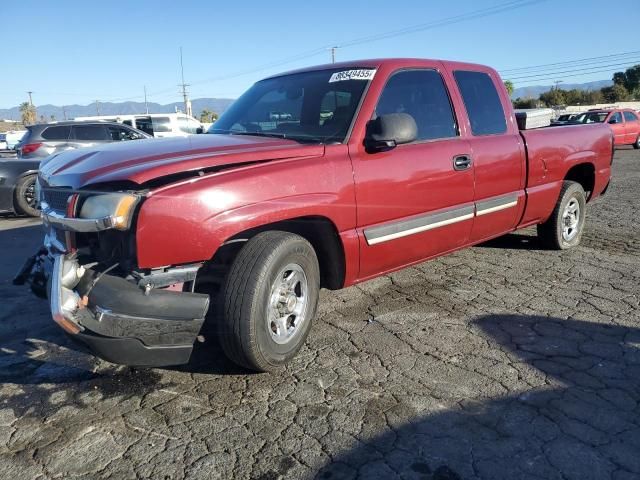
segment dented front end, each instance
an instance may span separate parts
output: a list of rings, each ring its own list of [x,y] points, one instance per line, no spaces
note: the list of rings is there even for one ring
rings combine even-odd
[[[70,189],[47,186],[41,178],[38,185],[45,231],[44,245],[25,265],[14,281],[18,284],[28,282],[35,294],[49,299],[53,320],[75,339],[86,345],[95,355],[115,363],[139,366],[175,365],[187,363],[209,307],[209,296],[192,292],[199,264],[172,266],[151,270],[137,268],[133,225],[137,209],[144,197],[135,192],[75,192]]]

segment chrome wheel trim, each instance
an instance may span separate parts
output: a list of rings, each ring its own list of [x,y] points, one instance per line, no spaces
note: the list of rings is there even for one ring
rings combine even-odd
[[[562,236],[566,242],[571,242],[578,234],[581,220],[580,216],[581,214],[580,205],[577,198],[573,197],[572,196],[566,205],[562,215],[562,225],[563,229]]]
[[[301,331],[304,324],[308,319],[309,295],[309,287],[306,275],[301,266],[294,263],[290,263],[280,270],[273,285],[272,285],[269,299],[267,321],[267,329],[275,343],[282,345],[289,343]]]

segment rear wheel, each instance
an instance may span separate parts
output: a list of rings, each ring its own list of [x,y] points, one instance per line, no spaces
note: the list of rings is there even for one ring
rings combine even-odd
[[[636,149],[640,149],[640,134],[633,145],[633,148]]]
[[[36,206],[37,206],[37,201],[35,188],[36,180],[36,175],[29,175],[19,180],[15,188],[14,203],[14,209],[17,214],[26,215],[34,217],[38,217],[40,213]]]
[[[537,227],[538,235],[543,244],[549,248],[556,249],[566,249],[574,247],[580,243],[584,227],[586,208],[586,197],[584,189],[579,183],[571,181],[564,181],[558,201],[551,215],[547,221]]]
[[[225,282],[221,300],[221,345],[227,357],[235,363],[255,371],[274,371],[292,359],[305,342],[315,313],[319,294],[320,274],[318,261],[313,247],[302,236],[280,231],[270,231],[258,234],[247,242],[235,258]]]

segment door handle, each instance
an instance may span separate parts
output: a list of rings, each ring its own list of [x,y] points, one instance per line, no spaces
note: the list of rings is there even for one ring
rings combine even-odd
[[[453,157],[453,166],[454,170],[459,171],[466,170],[472,166],[472,159],[470,155],[465,154],[461,155],[457,155]]]

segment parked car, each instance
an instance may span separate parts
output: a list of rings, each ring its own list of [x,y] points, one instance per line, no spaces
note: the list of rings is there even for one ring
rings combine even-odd
[[[0,150],[7,150],[8,148],[6,140],[6,133],[0,133]]]
[[[15,213],[19,215],[38,216],[39,212],[36,207],[37,200],[35,188],[37,174],[40,162],[39,160],[0,159],[0,213]]]
[[[112,122],[85,122],[67,121],[65,122],[47,123],[31,125],[17,147],[17,154],[19,158],[44,158],[56,153],[68,150],[87,147],[105,143],[151,138],[151,136],[143,132],[124,125]]]
[[[551,125],[555,126],[568,124],[570,121],[576,117],[576,114],[560,114],[556,119],[551,122]]]
[[[569,122],[573,124],[604,123],[609,125],[614,132],[615,146],[624,145],[631,145],[636,149],[640,149],[640,118],[638,113],[631,109],[605,109],[603,110],[590,110],[579,115]]]
[[[7,145],[7,149],[11,150],[15,150],[16,147],[23,137],[26,134],[27,130],[19,130],[17,131],[10,131],[6,132],[6,137],[5,137]]]
[[[183,113],[164,113],[161,114],[121,115],[113,116],[94,116],[78,117],[74,120],[83,121],[94,121],[99,120],[117,122],[136,128],[154,137],[158,138],[184,136],[203,133],[203,127],[202,123],[190,116]]]
[[[320,288],[339,289],[535,224],[542,243],[553,249],[572,249],[581,242],[587,204],[603,194],[609,184],[613,151],[613,132],[603,124],[518,131],[508,93],[495,69],[479,65],[435,60],[385,59],[341,63],[298,70],[258,81],[218,119],[206,135],[64,152],[43,164],[39,176],[46,248],[29,260],[14,283],[30,282],[35,293],[42,294],[50,283],[49,300],[53,318],[66,332],[108,361],[132,365],[167,365],[187,362],[210,305],[209,292],[215,292],[215,327],[226,355],[238,364],[257,371],[274,370],[290,361],[306,340],[316,309]],[[284,123],[270,118],[272,110],[292,115]]]

